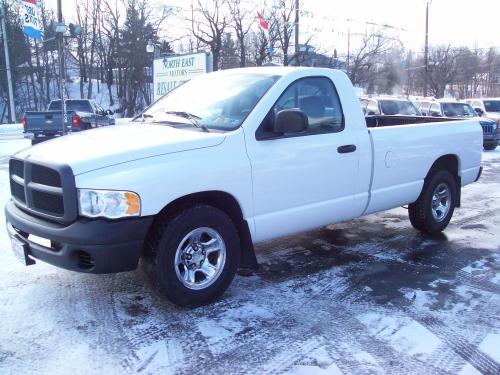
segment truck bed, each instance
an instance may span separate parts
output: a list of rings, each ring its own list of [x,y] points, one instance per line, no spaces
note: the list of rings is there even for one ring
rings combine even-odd
[[[460,155],[459,171],[458,172],[463,186],[474,181],[478,174],[481,160],[482,136],[478,130],[482,128],[477,120],[445,121],[450,119],[439,118],[439,123],[430,121],[419,124],[413,124],[375,127],[368,130],[371,139],[373,156],[369,197],[369,202],[365,212],[367,214],[407,204],[416,200],[421,192],[424,179],[434,161],[443,155],[443,148],[447,154]],[[471,144],[472,147],[464,149],[463,145]],[[426,126],[425,132],[421,129]],[[449,131],[452,126],[454,131]]]

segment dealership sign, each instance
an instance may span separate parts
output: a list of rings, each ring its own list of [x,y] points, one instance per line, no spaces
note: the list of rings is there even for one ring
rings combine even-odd
[[[21,0],[21,16],[23,24],[23,30],[26,36],[37,39],[40,39],[42,35],[42,27],[37,5],[37,0]]]
[[[165,95],[176,87],[185,82],[198,75],[212,71],[212,64],[211,55],[203,52],[199,53],[171,56],[154,60],[153,72],[154,98],[155,101]]]

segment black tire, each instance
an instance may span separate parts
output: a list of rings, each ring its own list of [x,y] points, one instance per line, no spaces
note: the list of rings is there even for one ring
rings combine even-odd
[[[497,144],[484,144],[483,146],[485,150],[490,151],[494,150],[495,148],[496,150]]]
[[[444,170],[440,170],[432,173],[426,180],[421,193],[418,199],[408,207],[410,221],[413,227],[421,232],[433,235],[438,234],[446,228],[450,221],[454,211],[456,201],[457,191],[456,180],[450,172]],[[447,211],[439,208],[440,206],[433,212],[433,202],[444,202],[444,200],[433,200],[434,196],[438,187],[440,192],[444,192],[443,187],[446,187],[448,194],[447,201],[449,204]]]
[[[155,287],[169,300],[177,305],[193,307],[203,305],[215,300],[223,294],[233,280],[239,264],[240,252],[240,242],[237,230],[232,220],[222,211],[211,206],[199,205],[186,208],[175,215],[165,216],[156,223],[150,234],[146,243],[147,254],[143,264]],[[183,263],[176,266],[176,253],[183,243],[186,236],[196,230],[202,230],[208,228],[219,235],[225,247],[225,261],[210,284],[200,289],[192,289],[183,284],[180,274],[188,271],[184,263],[190,261],[183,258]],[[199,269],[195,269],[195,276],[202,279],[206,275]],[[187,249],[180,252],[184,255]],[[186,246],[190,250],[195,247]],[[209,254],[203,258],[209,259]],[[176,269],[179,271],[179,277]]]

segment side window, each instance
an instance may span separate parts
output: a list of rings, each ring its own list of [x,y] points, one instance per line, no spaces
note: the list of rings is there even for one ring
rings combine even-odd
[[[94,113],[101,114],[103,113],[103,109],[100,105],[95,102],[94,103],[93,101],[96,112]]]
[[[367,107],[367,114],[370,115],[379,115],[380,113],[377,102],[373,100],[370,100]]]
[[[366,116],[367,110],[368,100],[366,99],[360,99],[360,104],[363,112]]]
[[[424,102],[422,102],[419,107],[419,110],[424,114],[428,114],[429,110],[430,103]]]
[[[439,103],[433,103],[431,106],[430,110],[431,114],[433,114],[437,113],[441,114],[440,106]]]
[[[314,77],[301,79],[289,86],[275,104],[271,111],[275,116],[280,110],[295,108],[302,110],[307,115],[309,124],[306,133],[311,134],[320,133],[339,132],[344,129],[343,113],[338,96],[331,80],[325,77]]]

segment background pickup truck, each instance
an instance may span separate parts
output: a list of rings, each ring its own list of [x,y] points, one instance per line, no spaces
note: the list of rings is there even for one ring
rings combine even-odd
[[[25,137],[32,139],[32,144],[34,144],[62,135],[62,115],[61,100],[53,100],[49,105],[46,111],[41,112],[31,111],[26,111],[22,121],[24,128]],[[115,120],[109,117],[114,113],[110,110],[103,110],[95,101],[83,99],[73,100],[66,100],[67,119],[66,124],[68,132],[75,132],[92,128],[115,124]]]
[[[395,125],[393,115],[384,127],[383,117],[376,118],[378,126],[368,128],[351,83],[344,73],[328,69],[267,67],[228,70],[202,75],[182,85],[155,103],[132,123],[73,134],[23,150],[11,157],[9,170],[12,197],[5,210],[13,250],[26,265],[38,259],[70,270],[94,273],[120,272],[135,269],[140,259],[153,280],[168,299],[179,305],[201,305],[221,296],[232,280],[238,267],[257,267],[253,244],[262,241],[408,204],[410,222],[417,230],[435,235],[447,226],[460,200],[461,187],[477,180],[481,173],[482,130],[477,120]]]

